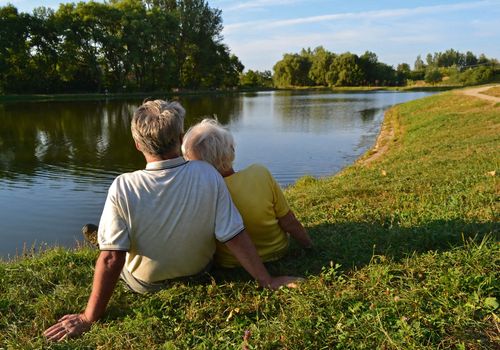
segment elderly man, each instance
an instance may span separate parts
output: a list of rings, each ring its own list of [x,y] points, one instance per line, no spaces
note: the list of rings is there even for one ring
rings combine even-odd
[[[48,339],[57,341],[86,332],[103,314],[120,276],[132,290],[141,293],[154,292],[166,287],[170,281],[187,276],[195,276],[205,271],[210,265],[215,249],[215,239],[224,243],[261,286],[273,289],[291,282],[296,278],[287,276],[271,277],[264,266],[246,232],[240,215],[233,205],[228,191],[220,174],[209,164],[199,161],[187,161],[181,157],[181,147],[185,111],[180,104],[157,100],[146,102],[135,111],[131,124],[132,134],[136,147],[144,156],[147,162],[146,169],[120,175],[115,179],[110,188],[99,225],[98,240],[101,252],[96,263],[92,291],[85,310],[82,314],[66,315],[43,333]]]

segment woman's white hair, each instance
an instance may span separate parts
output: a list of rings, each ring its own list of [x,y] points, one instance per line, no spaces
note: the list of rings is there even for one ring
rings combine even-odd
[[[211,164],[221,173],[225,172],[232,169],[232,165],[235,158],[234,139],[229,131],[219,124],[217,120],[206,118],[199,123],[191,127],[184,136],[182,147],[182,151],[185,157],[190,160],[202,160]]]

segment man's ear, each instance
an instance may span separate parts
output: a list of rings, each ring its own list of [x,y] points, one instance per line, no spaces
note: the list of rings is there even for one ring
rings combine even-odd
[[[137,141],[134,141],[136,149],[141,152],[142,152],[139,144]]]

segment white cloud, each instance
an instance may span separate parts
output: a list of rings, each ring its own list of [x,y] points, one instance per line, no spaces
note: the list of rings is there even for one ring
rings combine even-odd
[[[397,18],[411,16],[430,14],[434,15],[454,11],[459,11],[491,6],[492,4],[498,5],[498,1],[478,1],[474,2],[443,5],[427,6],[421,7],[371,11],[344,13],[305,17],[278,21],[271,21],[267,20],[244,22],[230,24],[225,26],[224,31],[224,35],[241,29],[246,30],[249,28],[258,28],[261,30],[266,30],[274,28],[294,26],[304,24],[308,24],[339,20],[370,20],[390,18]]]
[[[229,12],[230,11],[238,11],[252,9],[261,9],[271,7],[273,6],[286,5],[299,2],[301,0],[252,0],[250,1],[246,1],[235,4],[226,8],[225,11]]]

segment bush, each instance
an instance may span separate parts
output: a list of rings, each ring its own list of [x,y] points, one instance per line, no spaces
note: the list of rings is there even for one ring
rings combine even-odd
[[[494,80],[494,70],[490,67],[486,67],[481,67],[468,69],[462,72],[457,71],[450,74],[450,82],[459,83],[465,86],[482,84],[490,82]]]
[[[426,83],[435,84],[439,82],[441,82],[443,76],[441,72],[438,68],[437,68],[432,67],[427,69],[424,79]]]
[[[264,72],[249,70],[249,71],[240,75],[240,87],[250,87],[254,88],[261,87],[265,87],[269,88],[273,86],[272,75],[271,71],[264,71]]]

